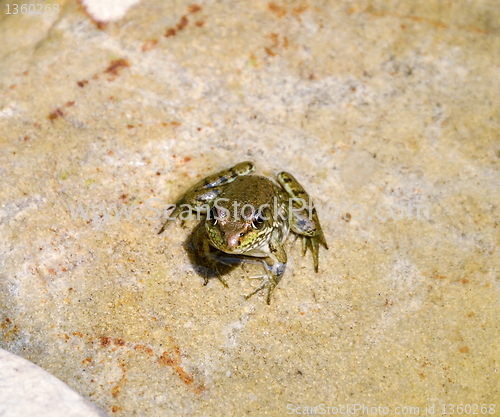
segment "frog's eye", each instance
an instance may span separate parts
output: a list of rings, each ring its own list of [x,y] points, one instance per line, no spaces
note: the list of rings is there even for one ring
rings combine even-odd
[[[252,222],[253,229],[254,228],[259,230],[262,229],[265,223],[263,218],[259,215],[257,214],[254,218]]]
[[[207,221],[209,221],[214,227],[217,223],[217,214],[214,208],[212,208],[208,213]]]

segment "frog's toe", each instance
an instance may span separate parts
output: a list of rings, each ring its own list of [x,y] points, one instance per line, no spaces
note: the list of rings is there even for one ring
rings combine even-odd
[[[304,257],[307,251],[309,245],[310,248],[310,240],[309,238],[305,236],[301,236],[302,246],[302,254]],[[312,251],[312,246],[311,249]]]
[[[221,282],[224,287],[229,288],[228,284],[227,283],[223,277],[219,274],[218,273],[217,279]]]
[[[266,301],[269,306],[271,303],[271,295],[274,290],[275,286],[276,288],[277,283],[270,283],[268,286],[268,290],[267,297]]]
[[[170,225],[170,224],[174,223],[175,219],[168,219],[163,225],[158,234],[162,234]],[[186,219],[181,219],[180,223],[180,227],[185,228]]]
[[[325,238],[322,230],[320,230],[317,236],[316,236],[318,240],[318,243],[324,247],[327,251],[329,248]]]
[[[265,276],[265,277],[260,285],[253,291],[249,294],[245,296],[245,300],[247,300],[254,295],[259,292],[267,286],[269,281],[267,276]]]
[[[250,297],[264,289],[267,288],[267,296],[266,301],[269,306],[271,302],[271,296],[274,289],[277,285],[278,282],[272,276],[268,275],[263,275],[261,276],[251,277],[254,278],[263,278],[263,280],[261,284],[253,291],[249,294],[245,296],[245,300],[248,300]]]
[[[176,205],[176,206],[173,211],[171,211],[167,218],[167,219],[158,233],[159,234],[163,233],[170,225],[172,223],[173,223],[178,216],[180,212],[180,205]],[[184,220],[181,224],[182,225],[184,224]]]
[[[314,237],[310,239],[310,245],[312,249],[311,250],[313,255],[314,269],[317,274],[319,267],[319,243],[318,238]]]
[[[158,233],[159,234],[163,233],[169,225],[172,222],[169,220],[167,220],[163,225]]]
[[[229,288],[228,284],[227,283],[217,270],[217,275],[214,277],[209,277],[205,275],[203,277],[203,285],[206,286],[207,286],[210,280],[211,279],[216,278],[221,282],[224,287]]]
[[[319,246],[321,245],[328,250],[328,247],[324,237],[323,233],[319,233],[318,235],[311,237],[306,236],[302,236],[302,249],[304,256],[309,248],[311,252],[313,257],[314,270],[317,274],[319,267]]]

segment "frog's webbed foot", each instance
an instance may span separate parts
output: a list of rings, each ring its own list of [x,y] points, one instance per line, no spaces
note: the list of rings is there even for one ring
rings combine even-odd
[[[260,259],[238,255],[231,255],[218,251],[205,254],[206,259],[214,262],[214,265],[223,265],[221,266],[232,267],[244,263],[263,264],[265,269],[265,274],[256,276],[248,277],[252,279],[263,279],[262,283],[250,294],[244,297],[247,299],[258,292],[267,287],[268,289],[267,303],[270,304],[271,294],[279,282],[285,270],[285,264],[277,264],[282,266],[273,269],[273,266],[268,266],[266,262]],[[219,273],[217,277],[224,286],[228,288],[227,284]],[[208,278],[205,278],[205,286],[208,282]],[[213,269],[218,269],[216,266]]]
[[[216,271],[217,273],[216,277],[221,283],[224,287],[229,288],[227,282],[218,271]],[[205,286],[208,285],[210,278],[206,277],[208,276],[203,276],[204,281],[203,285]]]
[[[204,214],[208,206],[201,206],[191,205],[195,213],[194,213],[188,209],[183,210],[183,206],[189,205],[183,202],[185,200],[180,200],[175,206],[175,208],[170,214],[158,233],[159,234],[163,233],[167,228],[179,218],[180,220],[180,225],[183,229],[188,219],[195,218],[200,219],[200,214],[196,214],[196,211]]]
[[[296,235],[301,238],[302,242],[302,247],[303,257],[305,254],[309,248],[313,257],[314,269],[317,274],[319,267],[319,245],[321,245],[328,250],[328,246],[324,238],[322,231],[321,233],[315,236]]]
[[[254,278],[263,278],[263,280],[261,284],[253,291],[249,294],[245,296],[246,301],[248,299],[255,294],[266,288],[267,288],[268,292],[267,293],[267,297],[266,301],[268,305],[270,305],[271,299],[271,295],[274,289],[277,285],[279,281],[276,279],[271,275],[261,275],[263,276],[251,277]]]
[[[167,228],[177,217],[180,211],[180,207],[178,203],[170,215],[162,226],[159,232],[157,233],[159,234],[163,233]]]
[[[265,274],[251,277],[249,278],[256,279],[262,279],[261,284],[249,294],[245,296],[246,300],[255,294],[266,288],[267,288],[267,297],[266,301],[269,306],[271,302],[271,297],[272,293],[279,282],[285,271],[286,264],[277,262],[273,265],[269,266],[265,261],[261,261],[265,269]]]
[[[220,272],[218,265],[214,264],[210,264],[210,266],[206,265],[198,265],[195,269],[198,275],[200,275],[204,280],[203,284],[204,286],[208,285],[210,279],[217,278],[221,283],[224,287],[229,288],[227,281],[223,277],[224,274]]]
[[[267,287],[268,288],[267,299],[267,304],[270,305],[271,296],[272,292],[277,285],[277,284],[278,283],[271,279],[269,275],[266,275],[262,283],[253,291],[249,294],[245,296],[246,300],[263,289]],[[256,278],[258,277],[253,277]]]
[[[302,239],[302,248],[304,256],[309,248],[313,256],[314,270],[318,273],[319,261],[319,245],[328,250],[328,246],[325,239],[316,210],[312,204],[310,197],[298,181],[290,174],[286,172],[282,172],[278,174],[278,181],[292,199],[298,200],[293,202],[293,209],[291,215],[291,230],[295,233]],[[308,203],[313,207],[306,207]]]

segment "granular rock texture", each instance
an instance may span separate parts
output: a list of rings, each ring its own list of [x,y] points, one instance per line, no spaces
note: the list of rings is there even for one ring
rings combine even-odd
[[[129,9],[120,21],[104,23],[93,20],[78,3],[61,0],[59,14],[11,15],[0,13],[0,347],[38,364],[111,415],[251,415],[284,415],[297,407],[363,405],[370,407],[387,406],[393,414],[396,406],[435,407],[439,415],[443,404],[499,404],[500,272],[500,74],[500,9],[494,2],[469,0],[279,1],[184,2],[144,0]],[[257,282],[248,278],[260,271],[250,264],[236,267],[226,277],[228,290],[214,278],[206,287],[191,265],[183,244],[197,222],[177,223],[158,236],[162,222],[153,211],[171,203],[202,177],[245,160],[255,161],[258,174],[272,177],[282,169],[291,172],[322,207],[330,206],[322,225],[330,250],[320,252],[320,271],[314,274],[311,256],[302,257],[300,244],[289,238],[287,271],[267,307],[264,294],[243,300]],[[119,213],[106,214],[115,204]]]

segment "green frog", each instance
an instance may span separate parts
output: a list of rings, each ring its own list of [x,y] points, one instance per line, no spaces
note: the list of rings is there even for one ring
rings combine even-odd
[[[284,275],[287,261],[287,255],[283,247],[290,230],[302,239],[303,255],[309,248],[312,253],[314,268],[318,273],[318,260],[319,246],[328,247],[315,209],[310,198],[304,189],[292,175],[286,172],[280,172],[277,176],[277,183],[266,177],[249,174],[256,169],[252,162],[246,161],[207,177],[193,186],[178,200],[174,210],[158,233],[162,233],[170,222],[178,217],[185,221],[193,211],[206,215],[205,221],[193,235],[194,247],[198,250],[201,257],[225,265],[229,265],[241,262],[261,262],[264,268],[264,274],[254,277],[262,279],[261,284],[245,297],[247,299],[262,290],[267,288],[267,305],[271,300],[271,294]],[[225,281],[219,273],[217,277],[223,285],[228,287]],[[205,284],[209,283],[206,276]]]

